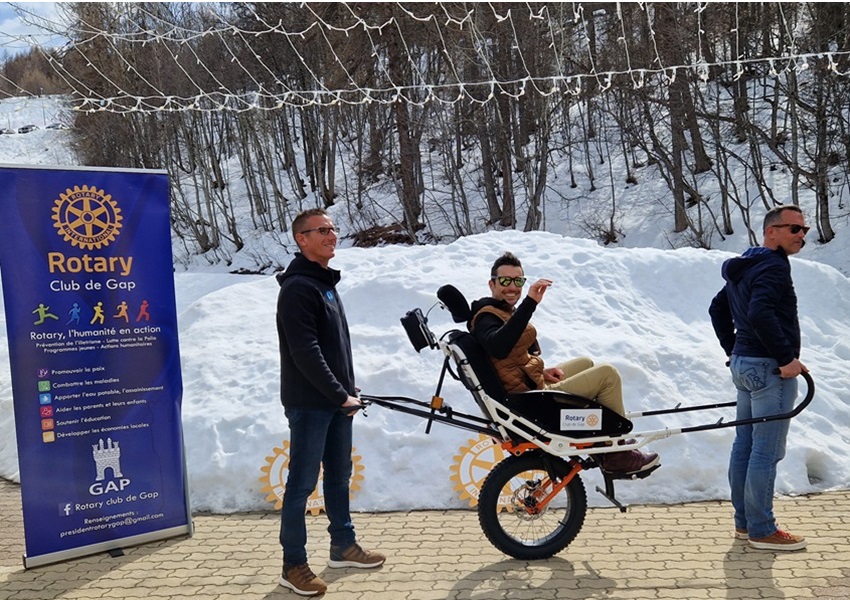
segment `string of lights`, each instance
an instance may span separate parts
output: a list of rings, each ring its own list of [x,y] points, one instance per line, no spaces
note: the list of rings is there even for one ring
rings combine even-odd
[[[487,3],[437,4],[383,3],[372,11],[360,4],[336,3],[332,13],[324,4],[287,3],[302,18],[290,20],[252,3],[199,3],[192,18],[174,14],[160,3],[111,3],[100,9],[112,11],[110,19],[77,18],[67,32],[68,42],[55,52],[44,52],[51,67],[72,90],[75,111],[125,113],[199,111],[271,111],[292,107],[406,103],[420,108],[434,102],[450,105],[460,102],[485,104],[499,97],[581,95],[591,83],[600,92],[624,82],[635,89],[650,85],[666,85],[685,72],[697,82],[706,82],[712,70],[726,70],[738,78],[753,67],[777,77],[791,70],[804,70],[816,61],[845,77],[848,51],[798,52],[793,28],[779,8],[789,51],[782,55],[708,60],[703,53],[705,3],[694,3],[696,47],[690,63],[664,64],[652,3],[640,3],[648,38],[642,41],[644,63],[637,60],[636,41],[619,2],[614,13],[618,23],[605,49],[619,48],[620,56],[597,57],[591,33],[598,5],[577,3],[558,5],[521,3],[499,4]],[[394,40],[404,71],[392,70],[387,41]],[[495,57],[497,43],[511,53],[510,72]],[[59,31],[62,23],[43,23],[48,31]],[[530,31],[540,38],[530,47],[526,38]],[[741,43],[737,28],[732,33],[737,45]],[[357,70],[370,66],[368,77]]]

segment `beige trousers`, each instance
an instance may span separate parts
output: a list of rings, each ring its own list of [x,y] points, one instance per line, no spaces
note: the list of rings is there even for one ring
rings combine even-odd
[[[622,392],[622,382],[618,371],[610,364],[595,365],[589,357],[579,357],[557,365],[564,373],[564,377],[561,381],[547,384],[546,389],[566,392],[593,399],[622,416],[625,414]]]

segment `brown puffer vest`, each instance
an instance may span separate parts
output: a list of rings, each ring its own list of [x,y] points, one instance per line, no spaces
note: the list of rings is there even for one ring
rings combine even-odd
[[[529,353],[529,349],[533,346],[537,347],[536,329],[529,323],[524,330],[517,343],[507,357],[501,359],[488,356],[505,388],[506,392],[519,392],[544,388],[545,382],[543,373],[544,363],[540,357]],[[485,306],[476,313],[471,322],[471,330],[474,329],[478,316],[486,312],[495,315],[506,322],[511,316],[511,312],[492,306]]]

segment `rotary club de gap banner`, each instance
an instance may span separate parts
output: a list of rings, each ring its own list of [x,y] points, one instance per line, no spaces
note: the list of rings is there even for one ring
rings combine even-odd
[[[0,264],[9,348],[25,536],[24,566],[32,567],[191,532],[180,414],[182,393],[170,234],[168,177],[163,171],[77,169],[0,166]]]

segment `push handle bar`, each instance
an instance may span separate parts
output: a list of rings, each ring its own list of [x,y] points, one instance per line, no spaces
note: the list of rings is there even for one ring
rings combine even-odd
[[[807,392],[805,397],[801,403],[788,412],[779,414],[755,418],[725,422],[721,422],[705,425],[686,427],[679,429],[683,433],[708,430],[729,427],[762,423],[778,420],[783,420],[790,419],[796,416],[809,405],[814,396],[815,390],[815,386],[811,375],[807,372],[802,372],[801,377],[806,381],[807,387]],[[778,369],[774,372],[779,373]]]

